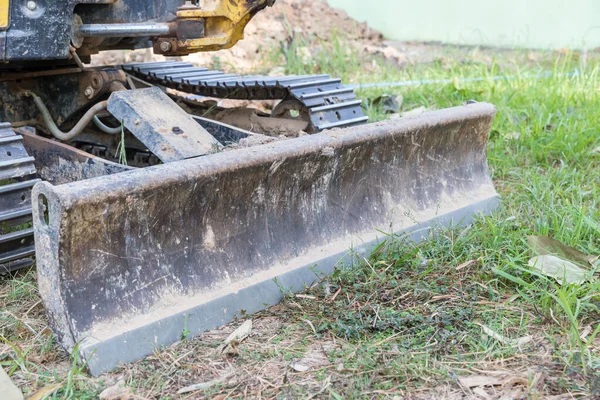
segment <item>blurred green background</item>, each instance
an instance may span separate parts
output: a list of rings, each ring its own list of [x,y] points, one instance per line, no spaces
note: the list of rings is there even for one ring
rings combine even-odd
[[[410,0],[328,0],[331,5],[345,10],[355,19],[368,22],[372,27],[381,31],[387,38],[405,41],[436,41],[455,44],[553,49],[561,48],[588,49],[600,47],[600,0]]]

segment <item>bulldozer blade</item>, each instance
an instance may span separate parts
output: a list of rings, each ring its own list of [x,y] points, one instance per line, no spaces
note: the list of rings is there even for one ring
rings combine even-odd
[[[182,331],[193,335],[226,324],[237,316],[256,311],[277,303],[287,291],[300,291],[323,275],[331,273],[336,265],[349,265],[356,254],[365,254],[391,236],[402,233],[414,241],[427,237],[432,227],[468,223],[476,213],[489,213],[499,201],[487,167],[486,146],[495,108],[487,103],[476,103],[400,119],[337,130],[212,154],[202,157],[55,186],[42,181],[34,186],[33,203],[39,287],[54,333],[66,350],[79,351],[93,376],[141,358],[166,345],[182,339]]]

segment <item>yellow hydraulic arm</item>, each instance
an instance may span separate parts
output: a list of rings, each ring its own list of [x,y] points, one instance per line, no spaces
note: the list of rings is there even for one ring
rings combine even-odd
[[[177,18],[174,23],[176,35],[169,37],[161,37],[155,39],[154,51],[159,54],[171,56],[188,54],[200,51],[214,51],[231,47],[243,38],[243,30],[255,14],[268,6],[274,5],[275,0],[258,0],[254,1],[234,0],[204,0],[194,4],[188,2],[177,11]],[[203,35],[199,37],[198,32],[199,28],[203,30]]]

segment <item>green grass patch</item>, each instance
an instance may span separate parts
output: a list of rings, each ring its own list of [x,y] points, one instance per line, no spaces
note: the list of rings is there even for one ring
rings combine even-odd
[[[357,378],[344,395],[355,396],[363,390],[396,384],[404,388],[430,385],[432,380],[453,382],[463,369],[518,358],[533,370],[544,369],[556,378],[546,385],[546,394],[569,392],[597,396],[600,392],[600,360],[596,335],[599,329],[600,281],[596,279],[586,284],[561,286],[554,281],[531,271],[527,264],[531,254],[526,241],[528,235],[548,235],[585,253],[600,255],[600,150],[600,85],[597,62],[582,68],[575,54],[558,54],[537,65],[516,64],[499,56],[490,63],[438,62],[401,68],[388,65],[381,59],[366,59],[335,41],[306,64],[295,50],[304,43],[291,43],[283,52],[287,73],[326,73],[343,77],[347,83],[361,83],[423,79],[450,79],[449,83],[359,90],[359,97],[365,99],[365,111],[374,121],[388,117],[368,102],[383,94],[402,95],[404,100],[400,112],[422,107],[430,110],[459,105],[468,100],[492,103],[499,109],[490,136],[488,157],[495,184],[502,197],[502,206],[490,217],[483,217],[468,228],[443,231],[422,244],[406,243],[397,238],[368,259],[359,261],[358,267],[337,271],[329,283],[341,291],[335,303],[302,301],[304,313],[297,318],[312,319],[322,336],[333,335],[352,344],[348,366],[371,376],[365,381]],[[482,325],[515,340],[532,334],[535,338],[524,347],[510,346],[482,333]],[[547,357],[539,357],[539,345],[549,349]],[[382,359],[381,352],[396,356],[393,361]],[[473,259],[468,268],[456,270],[458,266]],[[482,78],[473,82],[463,82],[462,78]]]

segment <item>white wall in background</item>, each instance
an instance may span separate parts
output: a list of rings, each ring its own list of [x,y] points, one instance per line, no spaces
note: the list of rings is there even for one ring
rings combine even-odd
[[[456,44],[538,48],[593,48],[600,47],[600,0],[406,0],[328,0],[331,5],[345,10],[355,19],[368,22],[372,27],[379,30],[388,38],[406,41],[438,41]]]

